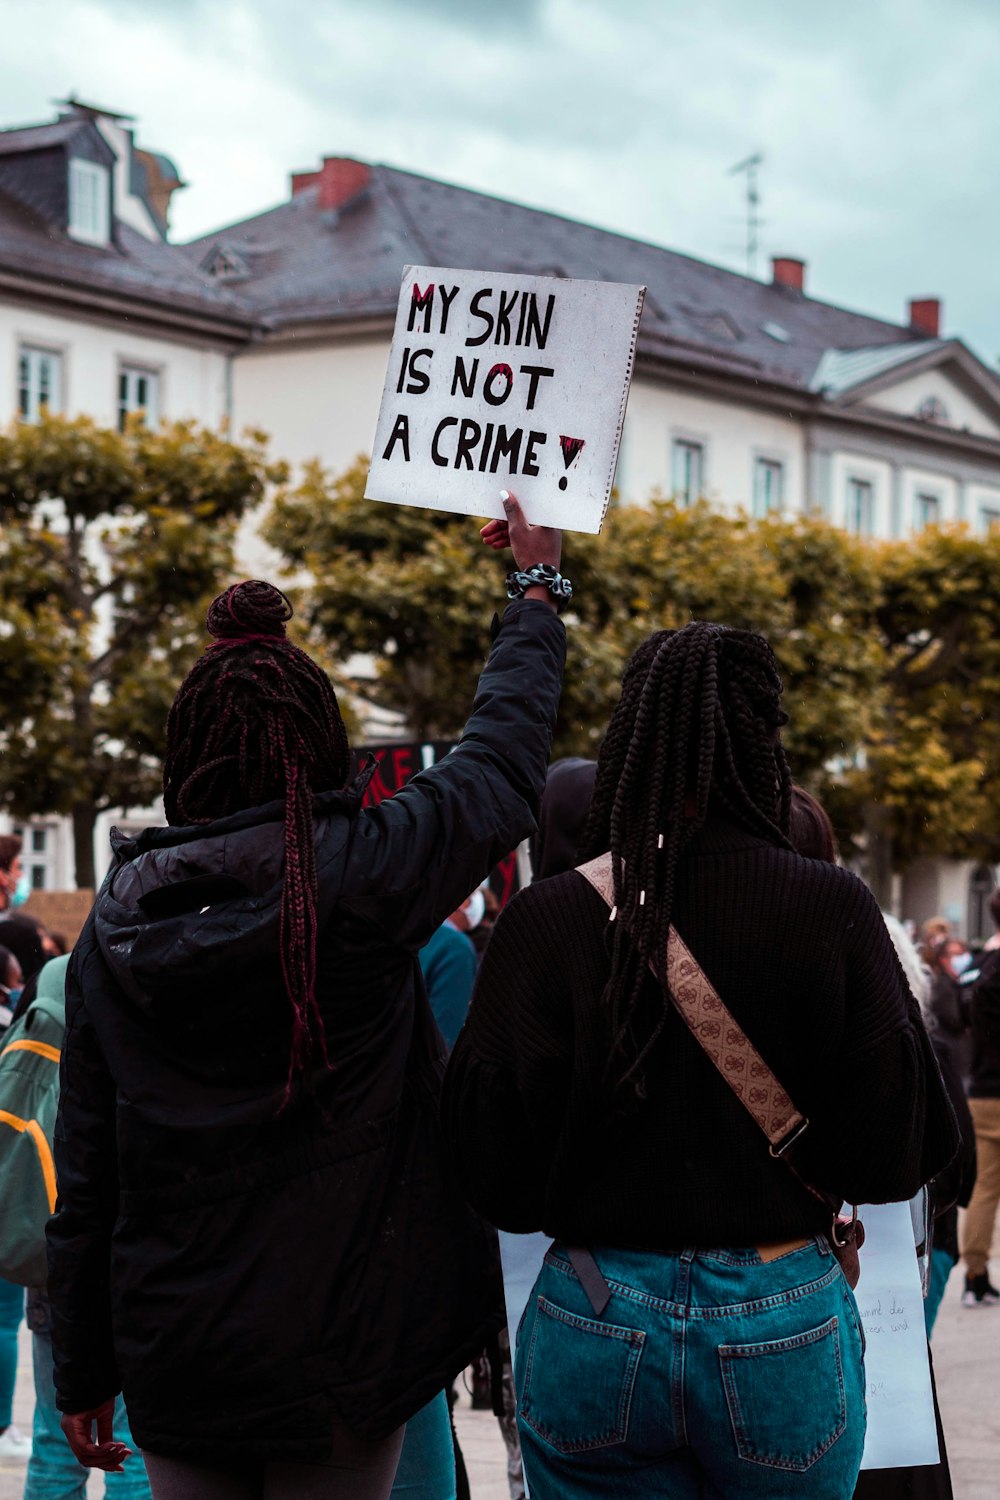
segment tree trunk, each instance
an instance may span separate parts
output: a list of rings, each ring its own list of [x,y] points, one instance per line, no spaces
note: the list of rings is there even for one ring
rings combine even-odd
[[[96,806],[92,800],[76,802],[72,807],[75,877],[77,889],[96,889],[94,850],[94,830],[97,812]]]
[[[893,892],[893,844],[890,811],[876,803],[867,803],[864,812],[865,844],[865,878],[882,910],[891,911]]]

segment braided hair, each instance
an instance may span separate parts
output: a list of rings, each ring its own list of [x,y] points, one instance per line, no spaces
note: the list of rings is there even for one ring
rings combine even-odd
[[[316,1041],[327,1061],[321,1014],[315,992],[317,923],[317,884],[312,803],[313,793],[344,787],[351,760],[345,728],[330,679],[307,654],[285,638],[285,626],[293,611],[286,595],[268,583],[256,579],[231,586],[210,604],[206,627],[215,640],[194,665],[178,691],[168,717],[163,777],[166,817],[171,825],[203,824],[275,799],[284,799],[284,873],[280,917],[280,959],[285,990],[292,1009],[291,1055],[285,1099],[289,1099],[293,1078],[301,1073]]]
[[[673,1006],[666,987],[663,945],[671,921],[680,859],[692,836],[705,824],[711,806],[754,833],[783,848],[791,848],[788,833],[792,781],[778,732],[787,717],[780,708],[782,685],[775,658],[765,639],[754,633],[696,620],[678,631],[657,631],[635,651],[624,672],[621,695],[601,749],[586,839],[587,858],[611,851],[615,904],[610,935],[611,970],[604,998],[612,1035],[605,1080],[613,1094],[629,1088],[640,1099],[644,1093],[643,1065]],[[659,1019],[644,1032],[639,1022],[639,997],[651,957],[662,981]]]

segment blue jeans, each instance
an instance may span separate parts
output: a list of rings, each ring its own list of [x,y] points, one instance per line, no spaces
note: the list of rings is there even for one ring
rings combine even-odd
[[[23,1287],[0,1280],[0,1432],[9,1426],[12,1419],[12,1408],[18,1361],[18,1329],[24,1313],[25,1303],[25,1292]]]
[[[456,1466],[447,1394],[443,1391],[407,1422],[402,1449],[391,1494],[392,1500],[456,1500]]]
[[[933,1328],[951,1272],[956,1262],[954,1257],[946,1250],[934,1246],[931,1257],[928,1293],[924,1303],[925,1322],[928,1339],[930,1339]]]
[[[36,1402],[32,1438],[33,1443],[24,1490],[24,1500],[84,1500],[89,1471],[77,1462],[61,1429],[59,1412],[56,1408],[51,1340],[45,1334],[33,1332],[32,1343]],[[134,1450],[132,1456],[126,1460],[123,1473],[104,1475],[105,1495],[111,1500],[150,1500],[151,1494],[141,1453],[137,1451],[129,1430],[123,1401],[119,1395],[114,1414],[114,1437]]]
[[[624,1495],[670,1496],[670,1500],[789,1500],[849,1500],[860,1467],[866,1423],[863,1341],[854,1297],[824,1238],[818,1236],[806,1246],[764,1264],[756,1250],[690,1250],[667,1254],[595,1248],[592,1252],[613,1294],[598,1318],[560,1245],[552,1246],[534,1286],[517,1339],[515,1377],[520,1403],[519,1423],[525,1470],[533,1500]]]

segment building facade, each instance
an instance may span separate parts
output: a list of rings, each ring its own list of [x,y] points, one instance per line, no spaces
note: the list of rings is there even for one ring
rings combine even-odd
[[[55,123],[0,132],[0,416],[33,420],[43,406],[111,425],[140,409],[149,420],[184,418],[269,432],[273,454],[297,465],[315,457],[336,473],[367,452],[374,434],[402,269],[414,263],[638,283],[648,287],[616,481],[619,498],[641,503],[655,493],[756,514],[813,512],[861,536],[905,538],[934,523],[961,520],[979,532],[1000,521],[1000,380],[957,338],[941,336],[941,304],[933,297],[910,298],[898,324],[830,306],[808,296],[803,261],[777,257],[767,283],[619,235],[385,166],[328,156],[315,171],[293,173],[284,204],[181,246],[166,237],[170,194],[183,184],[169,159],[140,147],[126,118],[70,100]],[[904,914],[923,917],[940,908],[963,930],[979,921],[983,869],[928,862],[905,877],[899,903]],[[60,819],[44,819],[25,829],[27,866],[40,889],[70,881],[70,841]]]

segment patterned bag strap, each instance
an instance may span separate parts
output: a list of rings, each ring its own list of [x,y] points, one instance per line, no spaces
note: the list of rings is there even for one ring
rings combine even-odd
[[[767,1137],[772,1156],[779,1159],[808,1126],[808,1119],[796,1108],[774,1074],[723,1001],[674,926],[669,929],[666,952],[667,986],[678,1012],[710,1060]],[[616,919],[611,854],[607,853],[577,868],[577,872],[593,887],[611,909],[611,920]],[[650,970],[657,972],[651,959]]]

